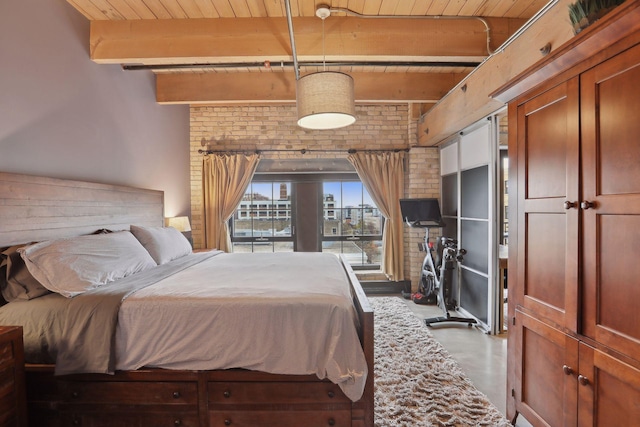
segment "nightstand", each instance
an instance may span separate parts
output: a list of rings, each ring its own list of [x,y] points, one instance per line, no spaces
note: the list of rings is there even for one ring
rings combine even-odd
[[[26,412],[26,401],[24,367],[24,355],[22,331],[22,327],[12,326],[0,326],[0,427],[27,427]]]

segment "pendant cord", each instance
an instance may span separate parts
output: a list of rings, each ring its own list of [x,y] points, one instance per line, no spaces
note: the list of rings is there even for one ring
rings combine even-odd
[[[325,44],[325,20],[323,17],[322,22],[322,40],[323,60],[323,71],[326,71],[326,63]]]

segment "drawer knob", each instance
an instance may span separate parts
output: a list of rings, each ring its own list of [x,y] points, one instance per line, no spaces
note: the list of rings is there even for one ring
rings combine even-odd
[[[567,210],[571,209],[572,208],[577,207],[577,202],[567,201],[565,201],[564,204],[564,209]]]
[[[584,210],[590,209],[591,208],[595,208],[595,203],[590,201],[583,201],[582,203],[581,201],[580,207]]]
[[[334,391],[329,391],[328,393],[328,397],[330,398],[334,398],[335,396],[335,395]]]
[[[173,395],[172,395],[174,399],[177,399],[181,397],[181,393],[178,391],[173,392]]]
[[[563,366],[563,371],[566,375],[570,375],[574,372],[572,368],[566,365]]]
[[[578,377],[578,381],[581,385],[585,386],[589,384],[589,379],[586,377],[582,375],[579,375]]]
[[[329,426],[334,426],[335,424],[335,420],[333,418],[329,418],[328,423]]]
[[[80,426],[82,423],[80,418],[74,418],[72,422],[73,425],[76,426]]]
[[[79,397],[79,393],[77,391],[73,391],[71,394],[72,398],[77,398]]]
[[[230,426],[232,424],[232,420],[230,419],[225,419],[224,421],[224,425],[226,426]]]
[[[177,427],[182,425],[182,423],[180,419],[176,419],[174,422],[174,426],[178,426]]]
[[[230,398],[231,396],[231,392],[229,390],[225,390],[223,393],[223,396],[226,398]]]

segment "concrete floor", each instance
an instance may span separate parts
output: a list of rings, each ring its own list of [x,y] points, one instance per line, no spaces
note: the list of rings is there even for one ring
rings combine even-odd
[[[506,413],[506,375],[507,337],[506,333],[498,335],[488,335],[479,329],[459,323],[442,323],[436,324],[429,328],[433,335],[457,361],[463,370],[479,390],[484,393],[495,406],[504,414]],[[416,304],[411,301],[398,297],[405,301],[408,307],[420,318],[434,317],[444,315],[437,306]],[[519,427],[528,427],[532,426],[520,415],[515,425]]]

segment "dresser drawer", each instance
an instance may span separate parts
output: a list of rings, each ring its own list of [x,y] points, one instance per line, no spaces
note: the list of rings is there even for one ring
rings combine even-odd
[[[86,427],[114,427],[112,426],[124,427],[199,427],[199,420],[196,412],[163,412],[165,413],[143,411],[131,412],[114,411],[109,413],[102,412],[80,411],[66,411],[61,414],[61,427],[71,427],[79,426]]]
[[[5,367],[4,369],[0,368],[0,400],[3,401],[10,397],[15,400],[15,387],[16,389],[15,372],[13,367]]]
[[[209,404],[258,404],[262,403],[269,404],[303,404],[307,403],[326,404],[350,402],[337,385],[329,382],[316,382],[312,383],[302,382],[253,383],[235,382],[208,382],[208,388]]]
[[[178,405],[197,404],[197,383],[187,382],[128,382],[108,381],[104,382],[60,381],[59,386],[60,396],[63,401],[69,403],[119,404],[151,404]]]
[[[24,382],[24,365],[22,339],[22,328],[14,326],[0,326],[0,426],[21,427],[26,427],[26,404]]]
[[[16,420],[17,412],[15,402],[15,396],[12,397],[0,399],[0,426],[13,426],[17,425]]]
[[[5,342],[0,342],[0,370],[4,366],[9,365],[13,365],[14,361],[15,355],[13,347],[13,341],[9,341]]]
[[[209,427],[270,427],[274,426],[283,427],[344,427],[351,426],[351,415],[349,410],[325,411],[320,410],[316,411],[311,410],[307,411],[286,411],[210,411]]]

